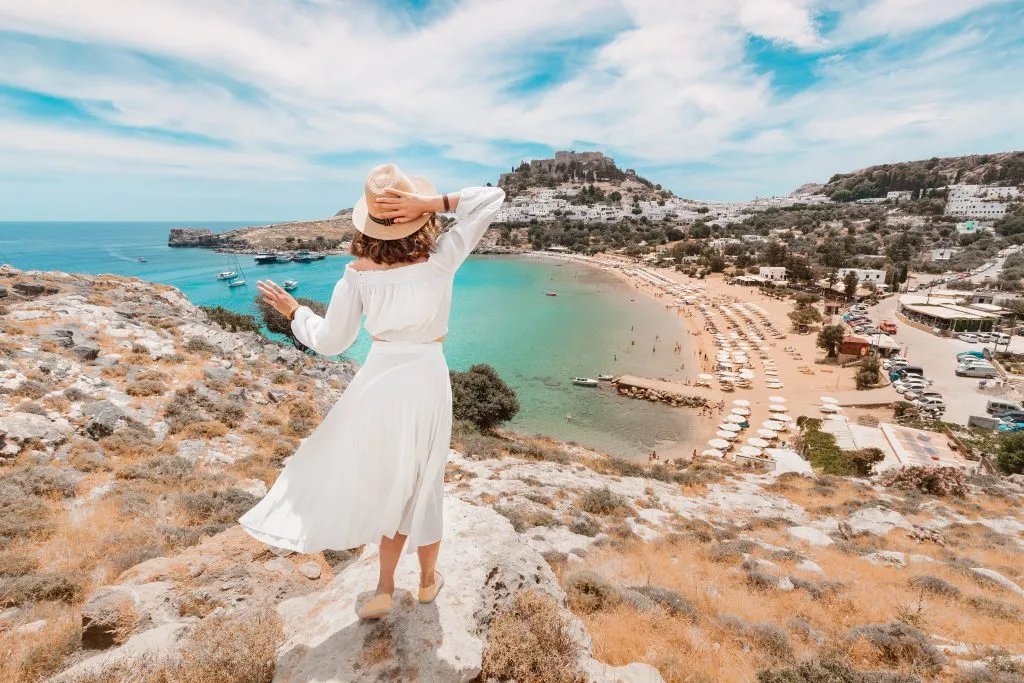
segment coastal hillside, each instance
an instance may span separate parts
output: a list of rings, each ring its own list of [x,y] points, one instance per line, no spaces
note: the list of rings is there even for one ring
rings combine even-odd
[[[439,565],[447,583],[435,604],[419,606],[408,592],[416,582],[414,561],[401,564],[396,613],[379,623],[358,623],[354,611],[373,588],[377,559],[373,547],[303,556],[263,546],[245,535],[234,521],[263,495],[280,468],[353,376],[354,366],[315,358],[250,332],[231,332],[173,288],[127,278],[18,271],[4,267],[0,280],[0,681],[200,681],[258,683],[272,680],[602,682],[748,681],[810,683],[825,681],[1012,681],[1024,671],[1024,523],[1021,484],[991,477],[932,482],[923,492],[912,482],[848,477],[751,472],[723,459],[677,459],[649,467],[543,438],[459,428],[446,472],[446,538]]]
[[[1004,152],[941,158],[877,165],[847,173],[837,173],[830,178],[820,191],[838,201],[875,197],[884,197],[888,191],[913,191],[918,193],[923,189],[942,188],[948,185],[961,184],[983,184],[1007,186],[1024,185],[1024,152]]]
[[[663,199],[673,196],[671,192],[636,174],[634,169],[620,169],[613,159],[597,151],[589,152],[557,151],[553,159],[536,159],[521,162],[519,166],[499,176],[498,186],[504,189],[510,198],[534,195],[544,190],[583,190],[589,187],[592,194],[598,190],[605,194],[618,193],[616,200],[634,201]],[[580,198],[584,200],[589,198],[585,193]]]
[[[352,209],[345,209],[324,220],[293,222],[240,228],[216,233],[207,228],[171,228],[168,240],[168,247],[196,247],[211,248],[240,253],[292,250],[325,251],[336,250],[342,242],[350,240],[355,230],[352,220]]]

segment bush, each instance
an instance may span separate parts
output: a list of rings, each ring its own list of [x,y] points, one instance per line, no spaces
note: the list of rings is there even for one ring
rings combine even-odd
[[[613,607],[621,602],[621,596],[618,589],[602,577],[591,571],[578,571],[569,575],[564,579],[563,584],[569,607],[576,612],[590,613]]]
[[[965,596],[960,602],[975,611],[990,617],[1001,619],[1007,621],[1022,621],[1022,615],[1021,610],[1013,604],[979,595]]]
[[[568,527],[571,532],[585,536],[593,537],[600,533],[602,527],[600,523],[590,515],[581,513],[574,516]]]
[[[914,588],[926,594],[938,597],[952,598],[956,598],[960,596],[961,590],[956,586],[942,578],[929,575],[921,575],[913,577],[909,580],[909,584]]]
[[[184,348],[186,351],[203,354],[214,354],[218,351],[217,347],[204,339],[200,337],[190,337],[184,344]]]
[[[915,676],[892,672],[873,672],[856,670],[846,663],[835,660],[812,659],[798,664],[796,666],[764,669],[757,672],[757,683],[921,683],[921,679]]]
[[[699,614],[695,607],[685,598],[677,592],[668,588],[657,586],[630,586],[629,589],[642,595],[662,607],[669,615],[686,617],[695,623],[699,620]]]
[[[535,591],[528,591],[516,595],[508,606],[501,610],[495,618],[488,633],[487,646],[483,654],[481,678],[488,680],[514,680],[535,683],[578,683],[583,677],[579,665],[580,647],[572,636],[565,618],[559,613],[557,605],[551,597]]]
[[[271,306],[261,296],[257,296],[255,300],[256,307],[263,324],[270,333],[285,336],[298,350],[307,351],[310,350],[295,337],[291,329],[291,324],[286,317]],[[296,300],[299,305],[308,307],[314,313],[322,317],[326,314],[327,306],[319,301],[299,296]]]
[[[522,506],[510,507],[495,505],[494,510],[509,520],[517,533],[520,533],[528,529],[538,526],[544,526],[546,527],[555,526],[556,522],[553,516],[545,511],[540,511]]]
[[[37,497],[28,495],[19,487],[0,480],[0,549],[15,539],[45,536],[52,531],[51,513],[48,507]]]
[[[4,478],[7,484],[17,487],[26,495],[33,496],[44,496],[57,495],[64,498],[73,498],[75,494],[77,479],[72,471],[60,469],[48,466],[28,466],[9,471]]]
[[[35,557],[30,555],[11,552],[2,552],[0,555],[0,577],[17,577],[26,575],[32,573],[38,566],[38,562]]]
[[[47,388],[39,381],[29,379],[20,383],[12,392],[13,395],[32,399],[38,399],[44,396],[47,392]]]
[[[80,576],[63,573],[48,573],[27,575],[6,579],[0,579],[0,607],[4,608],[21,605],[32,602],[50,601],[71,604],[79,600],[83,592]]]
[[[905,623],[895,621],[884,624],[873,624],[856,627],[850,633],[850,637],[855,640],[862,638],[873,647],[885,663],[892,666],[908,665],[914,670],[934,675],[941,671],[946,662],[945,656],[917,629]]]
[[[513,389],[504,382],[489,364],[475,364],[467,372],[450,372],[453,401],[453,417],[457,420],[464,420],[474,424],[482,431],[490,431],[502,423],[511,419],[518,413],[520,406]]]
[[[874,466],[884,460],[885,456],[884,452],[880,449],[875,447],[870,447],[846,452],[855,469],[858,476],[870,476],[873,472]]]
[[[1019,474],[1024,473],[1024,432],[1004,434],[1000,440],[996,460],[997,467],[1006,474]]]
[[[593,488],[587,491],[579,500],[579,507],[584,511],[592,514],[611,515],[627,515],[633,513],[633,509],[626,498],[613,492],[606,486],[599,489]]]
[[[774,624],[768,623],[757,623],[749,626],[744,633],[758,648],[773,658],[779,660],[791,660],[795,658],[795,654],[787,634],[780,628]]]
[[[857,466],[853,461],[850,456],[839,448],[833,435],[820,429],[821,421],[816,419],[804,419],[800,424],[802,431],[799,439],[802,452],[811,465],[819,469],[826,474],[841,476],[853,476],[857,474]]]
[[[143,397],[162,394],[169,390],[166,382],[156,379],[146,379],[133,382],[128,384],[125,389],[126,393],[132,396]]]
[[[224,329],[231,332],[242,332],[246,331],[258,333],[260,330],[260,326],[254,315],[236,313],[220,306],[200,306],[210,319]]]
[[[187,460],[177,456],[155,456],[132,464],[117,474],[118,478],[129,480],[140,479],[165,484],[174,484],[179,483],[181,479],[193,472],[195,466]]]
[[[909,490],[917,490],[927,494],[939,496],[952,496],[962,498],[966,497],[970,490],[964,470],[953,467],[906,466],[896,469],[889,470],[882,475],[879,481],[884,486]]]
[[[877,385],[880,377],[881,364],[876,356],[867,356],[862,360],[859,368],[855,376],[855,380],[857,389],[867,389]]]
[[[255,505],[260,500],[250,493],[234,488],[223,490],[206,491],[180,494],[178,499],[186,514],[192,524],[232,524],[243,514]]]

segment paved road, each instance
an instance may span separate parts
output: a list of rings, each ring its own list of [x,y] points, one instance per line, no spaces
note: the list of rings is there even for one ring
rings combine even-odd
[[[986,416],[985,407],[988,400],[1002,396],[996,393],[978,391],[978,378],[956,377],[955,372],[956,354],[968,350],[982,350],[983,344],[971,344],[954,339],[941,338],[899,322],[899,332],[893,337],[904,346],[904,353],[911,364],[921,366],[927,378],[933,380],[933,389],[941,393],[948,409],[942,418],[946,421],[965,425],[970,415]],[[890,319],[895,320],[897,297],[890,297],[871,309],[868,316],[875,320]],[[1024,337],[1013,336],[1009,350],[1024,353]]]

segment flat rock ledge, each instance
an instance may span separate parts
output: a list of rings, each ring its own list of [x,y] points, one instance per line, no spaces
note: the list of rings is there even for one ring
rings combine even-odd
[[[284,620],[286,640],[281,647],[275,681],[347,681],[417,680],[441,683],[473,681],[480,674],[488,624],[514,594],[524,590],[542,591],[555,599],[583,653],[581,667],[590,683],[659,683],[664,680],[655,668],[642,664],[611,668],[592,659],[592,643],[581,622],[565,607],[565,595],[543,557],[522,541],[509,522],[489,507],[472,505],[450,496],[445,499],[446,535],[437,570],[445,577],[445,586],[433,603],[422,606],[411,592],[418,584],[418,565],[412,557],[404,557],[396,577],[395,608],[390,616],[377,622],[361,622],[355,612],[370,597],[377,578],[377,549],[371,546],[322,591],[282,602],[278,609]],[[367,650],[384,643],[385,657],[367,657]]]

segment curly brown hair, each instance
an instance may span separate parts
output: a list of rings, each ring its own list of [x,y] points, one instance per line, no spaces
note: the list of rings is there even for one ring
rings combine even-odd
[[[352,240],[350,250],[351,254],[358,258],[367,258],[376,263],[389,265],[417,261],[428,257],[433,250],[441,227],[434,213],[426,224],[414,233],[406,237],[392,240],[386,240],[370,237],[358,231]]]

